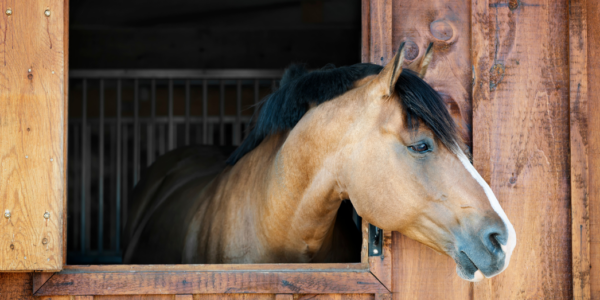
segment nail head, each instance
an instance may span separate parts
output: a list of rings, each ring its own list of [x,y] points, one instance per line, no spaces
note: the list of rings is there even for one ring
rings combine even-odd
[[[29,70],[28,68],[28,72],[31,73],[32,71],[31,67]]]
[[[26,158],[28,158],[27,154],[25,157]]]
[[[50,217],[50,213],[49,212],[45,212],[43,216],[45,219],[49,219]]]
[[[42,243],[44,245],[48,244],[48,239],[47,238],[43,238]]]
[[[8,219],[11,217],[11,214],[9,210],[6,210],[4,214],[4,217]]]
[[[10,16],[11,14],[12,16],[12,10],[13,9],[9,8],[5,11],[6,15]]]
[[[50,158],[50,161],[53,161],[53,158]]]
[[[45,16],[48,17],[52,14],[51,13],[49,9],[46,9],[44,13]]]

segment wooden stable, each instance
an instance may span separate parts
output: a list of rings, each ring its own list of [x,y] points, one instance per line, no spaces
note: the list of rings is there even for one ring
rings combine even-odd
[[[55,299],[320,299],[542,299],[554,298],[600,299],[600,186],[597,182],[600,169],[600,0],[455,0],[362,0],[363,36],[363,60],[382,64],[388,61],[401,42],[407,41],[407,59],[417,59],[429,42],[434,42],[435,58],[425,79],[442,94],[467,139],[471,141],[475,166],[490,184],[517,231],[518,241],[510,266],[502,275],[473,284],[462,280],[456,275],[454,261],[396,233],[384,232],[384,255],[368,257],[365,240],[361,262],[353,264],[235,265],[167,265],[65,266],[66,233],[66,119],[68,71],[68,0],[0,0],[0,75],[0,209],[3,213],[0,223],[0,272],[0,299],[33,299],[38,296]]]

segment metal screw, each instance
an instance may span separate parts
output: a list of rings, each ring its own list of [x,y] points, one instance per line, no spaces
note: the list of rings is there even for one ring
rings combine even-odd
[[[28,69],[28,72],[31,73],[32,71],[32,69]]]
[[[6,210],[4,214],[4,216],[7,220],[8,219],[11,217],[11,214],[9,210]]]
[[[373,249],[373,252],[374,254],[378,254],[378,250],[377,249]]]
[[[7,13],[5,14],[9,16],[12,15],[12,9],[10,8],[8,8],[5,13]]]
[[[53,161],[53,158],[50,158],[50,161]]]
[[[46,17],[49,17],[51,14],[50,10],[48,9],[46,9],[44,13]]]
[[[27,154],[25,157],[26,158],[28,158]]]
[[[50,217],[50,213],[49,212],[45,212],[43,216],[45,219],[49,219]]]

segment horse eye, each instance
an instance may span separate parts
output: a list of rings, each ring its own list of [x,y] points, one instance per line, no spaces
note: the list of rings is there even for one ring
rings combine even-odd
[[[412,150],[416,152],[421,153],[425,152],[430,149],[429,148],[428,145],[424,143],[422,143],[408,147]]]

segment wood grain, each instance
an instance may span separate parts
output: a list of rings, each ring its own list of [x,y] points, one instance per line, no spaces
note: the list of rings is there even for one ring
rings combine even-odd
[[[590,274],[589,278],[591,299],[600,299],[600,83],[600,29],[600,1],[596,0],[587,0],[587,26],[590,30],[587,31],[587,49],[588,103],[588,129],[587,134],[588,148],[588,191],[588,195],[590,254]]]
[[[371,0],[369,8],[369,21],[370,26],[368,35],[370,39],[368,49],[369,53],[368,57],[370,62],[381,65],[385,65],[393,56],[395,49],[392,49],[392,4],[393,0]],[[366,51],[365,47],[362,51]],[[363,55],[363,59],[367,56]]]
[[[569,164],[569,79],[568,1],[516,1],[511,4],[501,1],[478,1],[472,1],[472,37],[475,78],[473,104],[474,165],[489,183],[516,230],[517,245],[507,270],[493,279],[474,284],[473,298],[478,299],[572,299],[570,199]]]
[[[368,257],[369,264],[369,268],[372,274],[389,290],[391,290],[392,284],[392,265],[393,261],[392,242],[392,231],[383,231],[383,243],[382,247],[383,255],[377,256]]]
[[[276,294],[197,294],[192,296],[194,300],[251,300],[275,300]]]
[[[587,47],[587,13],[586,0],[571,0],[569,10],[569,47],[570,91],[569,95],[570,109],[570,150],[571,158],[570,162],[571,182],[571,212],[573,295],[574,299],[590,299],[590,236],[588,194],[589,181],[588,154],[588,112]]]
[[[63,228],[65,184],[64,154],[65,102],[64,69],[65,65],[63,0],[31,1],[12,1],[2,0],[0,4],[2,12],[0,16],[0,54],[0,209],[3,213],[8,209],[12,217],[0,219],[0,269],[13,271],[36,270],[57,271],[63,267]],[[3,12],[10,7],[13,13],[9,16]],[[51,17],[44,16],[45,9],[50,9]],[[46,211],[50,213],[48,221],[43,216]]]
[[[35,293],[41,286],[47,282],[47,280],[55,273],[49,272],[34,272],[32,278],[33,282],[33,286],[32,293]]]
[[[278,294],[275,296],[275,300],[293,300],[294,297],[293,294]]]
[[[307,294],[299,295],[294,295],[294,300],[375,300],[373,294],[319,294],[321,295],[313,294]]]
[[[233,293],[301,293],[310,294],[333,293],[386,293],[387,289],[368,271],[333,272],[324,271],[320,272],[300,272],[292,271],[284,272],[280,271],[260,272],[222,271],[214,272],[155,272],[151,271],[139,272],[102,272],[82,273],[65,270],[54,275],[37,291],[36,296],[63,295],[126,295],[149,294],[194,294]]]

